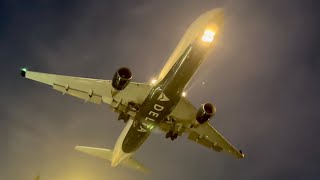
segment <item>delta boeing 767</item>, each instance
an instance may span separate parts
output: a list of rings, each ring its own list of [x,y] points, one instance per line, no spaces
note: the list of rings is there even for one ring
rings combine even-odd
[[[128,68],[121,68],[117,70],[112,80],[92,79],[58,75],[29,71],[25,68],[21,69],[21,75],[26,78],[40,82],[51,86],[56,90],[96,104],[106,103],[110,106],[112,110],[119,114],[119,120],[123,120],[126,124],[123,130],[117,140],[113,150],[99,148],[80,146],[75,147],[76,150],[110,161],[112,167],[121,165],[145,172],[148,170],[142,164],[135,160],[132,156],[146,140],[154,129],[157,128],[166,133],[165,137],[173,140],[184,133],[188,134],[188,139],[218,152],[223,151],[230,153],[239,159],[244,157],[242,151],[237,149],[233,146],[215,129],[207,122],[216,114],[216,108],[210,103],[204,103],[197,109],[185,97],[184,90],[190,80],[200,65],[206,58],[215,45],[216,40],[219,38],[223,26],[224,16],[223,9],[218,8],[205,13],[193,22],[180,41],[157,78],[149,83],[143,83],[131,82],[132,74]]]

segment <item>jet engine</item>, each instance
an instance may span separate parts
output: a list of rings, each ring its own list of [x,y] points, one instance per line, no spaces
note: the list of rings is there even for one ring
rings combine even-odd
[[[119,91],[124,89],[129,83],[132,78],[132,74],[130,70],[127,68],[123,67],[118,70],[117,71],[113,77],[112,81],[112,85],[114,89]]]
[[[206,104],[202,104],[200,108],[199,108],[196,116],[196,120],[201,124],[205,123],[206,122],[210,119],[215,115],[216,109],[211,103],[204,103]]]

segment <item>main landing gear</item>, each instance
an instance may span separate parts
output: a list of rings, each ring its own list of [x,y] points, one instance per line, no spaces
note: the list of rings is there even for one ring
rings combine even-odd
[[[130,116],[129,115],[122,112],[121,112],[118,117],[118,120],[123,120],[125,123],[129,120]]]
[[[174,133],[173,131],[169,131],[167,132],[165,137],[168,138],[169,138],[173,141],[174,140],[178,137],[178,133]]]
[[[118,117],[118,120],[124,120],[125,124],[130,118],[130,115],[128,113],[129,110],[135,112],[139,111],[139,105],[131,102],[129,102],[127,107],[125,111],[126,112],[121,112]]]
[[[167,124],[169,124],[171,126],[169,131],[166,133],[165,138],[169,138],[173,141],[174,140],[178,137],[179,134],[178,133],[180,129],[180,128],[177,129],[176,123],[174,119],[172,117],[168,116],[167,118],[166,116],[166,120],[165,118]]]

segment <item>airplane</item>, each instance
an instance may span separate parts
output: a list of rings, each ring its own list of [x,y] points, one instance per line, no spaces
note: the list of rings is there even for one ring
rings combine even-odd
[[[239,159],[244,157],[243,151],[237,149],[232,145],[213,127],[209,124],[209,120],[215,115],[216,109],[214,105],[210,103],[203,103],[199,108],[195,108],[185,96],[184,90],[190,80],[200,65],[207,57],[214,47],[220,36],[224,21],[224,10],[221,8],[216,8],[203,14],[192,23],[180,41],[157,78],[150,82],[144,83],[132,82],[132,73],[129,68],[123,67],[117,70],[111,80],[95,79],[50,74],[30,71],[25,68],[21,69],[21,75],[26,78],[52,86],[54,90],[97,104],[106,103],[115,112],[119,114],[118,120],[123,120],[126,124],[116,142],[113,150],[100,148],[81,146],[76,146],[75,149],[87,154],[110,161],[112,167],[120,165],[146,172],[150,171],[136,160],[132,156],[146,140],[154,129],[158,128],[166,134],[165,137],[173,140],[185,133],[188,134],[188,139],[213,150],[218,152],[223,151],[230,153]]]

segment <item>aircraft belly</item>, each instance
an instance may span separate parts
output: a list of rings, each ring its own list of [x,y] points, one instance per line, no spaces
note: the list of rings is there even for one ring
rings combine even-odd
[[[123,142],[122,147],[123,152],[130,153],[136,151],[143,143],[149,136],[153,128],[157,126],[161,122],[164,120],[167,115],[171,112],[175,105],[174,101],[170,101],[166,95],[164,95],[163,91],[160,87],[156,86],[151,91],[149,95],[142,105],[140,106],[140,110],[136,114],[134,123],[131,126]]]
[[[150,135],[150,131],[139,131],[138,126],[133,124],[132,125],[125,138],[122,145],[122,151],[125,153],[132,153],[136,151],[143,143],[148,137]]]
[[[190,45],[184,52],[169,72],[166,77],[155,86],[151,90],[148,96],[142,104],[139,109],[135,117],[135,121],[134,121],[126,135],[122,144],[122,148],[123,152],[127,153],[131,153],[137,150],[149,136],[153,128],[163,122],[167,116],[171,113],[179,101],[181,97],[183,90],[198,67],[201,63],[203,59],[203,53],[195,46]]]
[[[162,80],[169,72],[174,65],[176,63],[183,52],[191,43],[195,41],[199,34],[202,34],[205,28],[211,23],[215,23],[219,25],[219,27],[221,27],[223,23],[223,15],[224,17],[223,9],[218,8],[207,12],[203,14],[194,21],[189,27],[179,42],[177,46],[174,50],[161,71],[158,77],[159,80]]]

